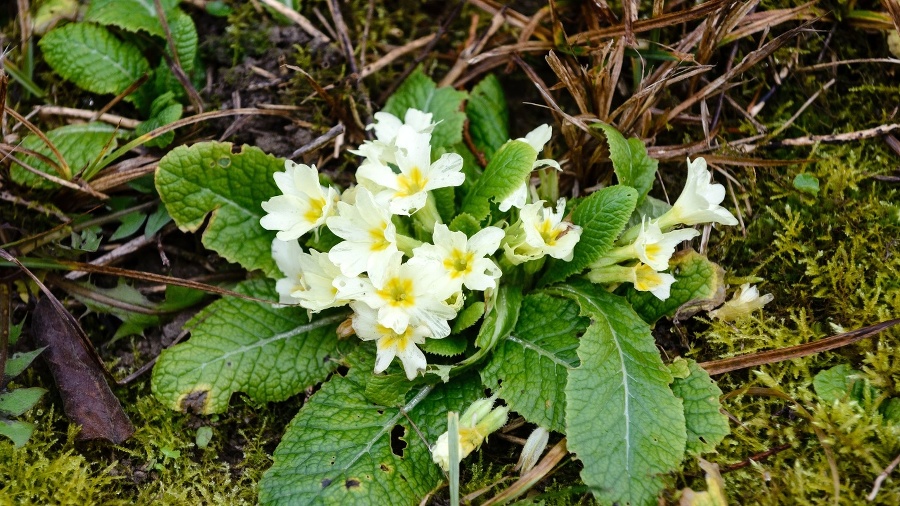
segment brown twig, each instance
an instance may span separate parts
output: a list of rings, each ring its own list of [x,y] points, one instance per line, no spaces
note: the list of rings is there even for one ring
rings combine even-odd
[[[304,30],[304,31],[315,39],[319,39],[322,43],[327,43],[332,40],[322,32],[317,29],[308,19],[294,10],[275,0],[258,0],[262,3],[294,22]]]
[[[867,495],[866,499],[871,502],[875,499],[879,490],[881,486],[884,481],[898,464],[900,464],[900,455],[898,455],[884,470],[876,479],[874,483],[871,492]]]
[[[97,120],[131,130],[135,129],[141,122],[137,120],[107,113],[102,113],[88,110],[57,106],[43,105],[35,107],[40,115],[53,115],[95,121]]]
[[[812,342],[789,347],[719,360],[706,362],[698,364],[711,375],[716,375],[747,368],[799,358],[827,351],[852,344],[866,338],[871,337],[899,323],[900,318],[882,322],[869,326],[825,338]]]
[[[344,133],[345,129],[343,123],[338,123],[324,134],[298,149],[291,154],[290,158],[296,158],[319,148],[340,135]]]

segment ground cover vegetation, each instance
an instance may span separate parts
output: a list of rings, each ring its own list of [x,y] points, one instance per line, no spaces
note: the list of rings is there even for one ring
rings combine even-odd
[[[895,360],[900,289],[898,237],[900,3],[800,2],[458,2],[121,0],[20,0],[2,7],[0,241],[0,504],[244,504],[502,504],[728,504],[897,504],[894,469],[900,460],[900,367]]]

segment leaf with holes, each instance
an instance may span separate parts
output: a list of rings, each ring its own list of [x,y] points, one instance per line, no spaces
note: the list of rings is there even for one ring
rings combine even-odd
[[[46,34],[39,43],[46,61],[61,77],[90,92],[101,94],[119,94],[150,70],[150,65],[137,46],[118,38],[105,28],[91,23],[71,23],[55,29]],[[126,101],[135,101],[137,97],[133,94],[125,98]]]
[[[514,332],[496,347],[491,358],[481,372],[482,381],[488,388],[495,389],[501,384],[500,395],[512,409],[529,421],[547,429],[559,432],[565,432],[565,388],[569,370],[580,365],[576,351],[579,342],[578,337],[588,325],[588,319],[580,316],[578,306],[574,301],[537,292],[524,298],[517,323]]]
[[[182,231],[196,231],[210,218],[202,237],[203,244],[230,261],[238,263],[249,270],[262,269],[269,277],[278,278],[282,276],[271,256],[271,245],[276,232],[263,229],[258,222],[265,215],[261,203],[280,193],[273,179],[273,173],[284,170],[284,160],[267,154],[258,148],[247,146],[236,148],[231,143],[203,142],[189,147],[180,146],[172,150],[160,161],[156,176],[156,187],[171,216]]]
[[[448,384],[415,387],[407,396],[402,406],[392,408],[373,405],[365,394],[366,383],[374,364],[374,355],[366,348],[350,358],[352,366],[347,376],[334,375],[304,406],[290,424],[273,456],[274,464],[261,479],[259,503],[263,505],[299,505],[322,504],[359,505],[384,504],[415,504],[443,480],[443,474],[432,460],[429,448],[446,429],[447,411],[462,411],[474,400],[484,395],[476,375],[467,375],[455,378]],[[421,431],[424,442],[416,432]]]
[[[88,123],[63,126],[46,132],[47,138],[52,142],[64,159],[74,175],[96,159],[105,149],[110,150],[116,147],[116,130],[114,126],[101,123]],[[16,164],[11,164],[10,173],[12,180],[19,184],[39,189],[49,189],[58,188],[57,184],[27,170]],[[31,133],[22,142],[20,147],[41,154],[58,165],[59,161],[44,141]],[[65,179],[50,164],[38,157],[29,155],[20,157],[22,161],[38,171]]]
[[[462,129],[467,115],[460,110],[467,94],[450,87],[437,88],[436,84],[418,68],[404,82],[387,101],[382,110],[403,119],[407,110],[412,108],[433,114],[432,121],[438,123],[432,132],[432,147],[450,147],[462,141]]]
[[[348,315],[344,312],[316,315],[310,322],[306,310],[298,307],[275,308],[270,304],[235,298],[226,298],[214,302],[185,325],[193,330],[191,340],[163,351],[154,369],[151,384],[154,395],[164,404],[175,410],[192,410],[206,414],[224,412],[233,393],[241,391],[257,402],[281,401],[326,378],[338,365],[345,348],[352,345],[339,343],[336,336],[336,328]],[[277,300],[273,282],[259,279],[241,283],[235,290],[250,296],[263,299]]]
[[[568,447],[584,465],[581,477],[600,502],[639,505],[656,504],[657,495],[663,486],[661,475],[676,468],[684,457],[686,441],[685,414],[681,399],[675,396],[669,386],[674,379],[668,368],[663,364],[648,325],[628,305],[621,297],[606,292],[602,287],[581,280],[546,290],[550,293],[576,300],[583,314],[592,320],[580,341],[578,352],[580,366],[570,371],[566,388],[566,418]]]
[[[693,360],[687,360],[679,358],[675,362],[673,369],[681,363],[687,366],[688,376],[681,378],[677,376],[672,385],[672,389],[675,395],[683,400],[687,434],[686,448],[689,453],[698,454],[714,451],[716,447],[730,432],[727,416],[720,412],[721,405],[719,401],[722,392],[706,371]]]

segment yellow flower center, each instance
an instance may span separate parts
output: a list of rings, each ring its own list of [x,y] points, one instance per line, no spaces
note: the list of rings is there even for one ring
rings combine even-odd
[[[559,236],[559,231],[554,228],[552,222],[548,220],[545,220],[540,223],[538,227],[539,232],[546,245],[550,246],[554,246]]]
[[[471,264],[474,259],[474,254],[471,252],[464,251],[454,248],[448,257],[446,257],[443,263],[444,267],[449,271],[450,275],[454,278],[470,273],[472,269]]]
[[[407,197],[414,195],[424,190],[427,181],[422,172],[417,165],[408,171],[408,173],[399,175],[397,179],[398,183],[398,188],[396,196]]]
[[[385,230],[388,224],[382,223],[380,227],[374,227],[369,230],[369,235],[372,240],[370,250],[374,252],[384,250],[389,247],[391,243],[385,238]]]
[[[654,243],[646,246],[645,249],[645,254],[647,258],[652,260],[656,258],[659,254],[661,249],[658,243]]]
[[[412,293],[413,289],[413,283],[411,279],[405,278],[395,277],[388,280],[382,289],[377,292],[380,297],[386,301],[390,305],[394,307],[410,307],[414,305],[415,301],[414,297]]]
[[[314,198],[309,200],[309,207],[304,214],[304,219],[311,223],[315,223],[321,218],[323,214],[323,210],[326,205],[326,200],[323,198]]]
[[[394,348],[399,351],[405,350],[412,340],[413,327],[409,325],[404,333],[397,333],[391,328],[376,324],[376,329],[382,337],[378,339],[376,346],[379,351]]]
[[[635,268],[635,275],[636,277],[634,285],[637,290],[642,291],[649,291],[658,286],[662,283],[662,279],[658,272],[643,263]]]

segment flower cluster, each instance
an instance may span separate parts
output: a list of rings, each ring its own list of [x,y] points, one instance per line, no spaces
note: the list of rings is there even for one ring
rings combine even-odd
[[[528,202],[528,192],[500,203],[504,209],[518,208],[516,219],[501,220],[468,236],[443,224],[432,191],[461,185],[465,179],[462,156],[448,152],[433,160],[431,138],[434,125],[431,114],[410,108],[402,119],[385,112],[375,113],[374,138],[352,152],[364,158],[356,173],[358,185],[342,192],[320,184],[316,167],[286,162],[284,172],[275,173],[275,180],[282,193],[261,204],[267,213],[260,222],[265,229],[278,231],[272,247],[272,256],[285,277],[276,282],[281,304],[297,304],[312,312],[347,305],[353,310],[351,325],[359,339],[376,342],[375,373],[382,372],[398,357],[409,380],[425,370],[428,361],[420,347],[429,339],[441,339],[450,335],[450,324],[469,296],[489,297],[503,273],[493,255],[501,250],[509,266],[549,256],[569,261],[582,229],[564,220],[565,200],[560,198],[555,210],[544,206],[544,201]],[[341,240],[328,251],[303,250],[297,239],[310,232],[317,233],[323,225]],[[541,126],[522,140],[538,150],[550,139],[550,126]],[[534,166],[560,167],[554,160],[539,160]]]
[[[737,219],[726,209],[720,206],[725,196],[725,188],[720,184],[711,184],[712,176],[703,157],[692,161],[688,158],[688,178],[684,189],[670,210],[653,220],[643,219],[641,223],[625,233],[618,241],[618,246],[591,265],[588,278],[596,283],[632,283],[636,290],[649,291],[662,301],[670,297],[671,285],[676,281],[673,275],[665,272],[669,267],[669,261],[679,243],[697,236],[700,232],[692,228],[674,229],[680,225],[694,225],[708,223],[718,223],[732,226],[738,224]]]

